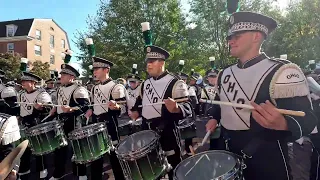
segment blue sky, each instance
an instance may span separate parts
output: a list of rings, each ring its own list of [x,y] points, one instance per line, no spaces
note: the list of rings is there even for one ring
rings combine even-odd
[[[74,34],[77,30],[81,31],[85,31],[87,28],[87,24],[86,22],[88,15],[95,15],[99,5],[100,0],[53,0],[55,1],[47,0],[0,0],[0,10],[1,14],[0,17],[0,21],[4,21],[20,19],[35,18],[51,18],[55,20],[68,34],[71,48],[75,53],[79,52],[72,41],[74,40]],[[187,10],[191,7],[186,3],[191,0],[181,0],[184,10]],[[280,6],[284,6],[290,0],[278,0]],[[74,61],[73,65],[80,67]],[[74,57],[73,61],[76,59]]]
[[[1,14],[0,17],[0,21],[14,20],[18,19],[37,18],[52,18],[68,33],[71,49],[77,52],[77,49],[72,41],[74,38],[74,33],[78,30],[83,31],[87,29],[87,25],[86,22],[88,15],[95,15],[99,4],[101,0],[53,0],[55,1],[47,0],[41,0],[43,1],[35,0],[0,0],[0,10]],[[74,62],[73,65],[77,66]],[[75,62],[75,58],[72,60]]]

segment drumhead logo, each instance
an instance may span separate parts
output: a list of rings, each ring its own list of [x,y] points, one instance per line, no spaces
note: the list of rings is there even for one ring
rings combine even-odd
[[[288,75],[287,74],[287,79],[290,79],[294,77],[299,78],[299,74],[292,73]]]

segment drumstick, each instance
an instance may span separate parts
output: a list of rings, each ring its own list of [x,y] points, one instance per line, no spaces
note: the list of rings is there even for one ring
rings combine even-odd
[[[109,102],[108,103],[104,103],[94,104],[88,105],[90,108],[90,106],[94,106],[107,105],[109,104]],[[128,102],[126,101],[115,101],[115,103],[120,104],[125,104]]]
[[[195,155],[195,153],[193,148],[190,144],[189,147],[189,149],[192,155]]]
[[[200,99],[199,101],[203,103],[215,104],[220,105],[232,106],[234,107],[248,109],[253,110],[254,108],[253,106],[245,104],[234,103],[221,101],[210,100]],[[284,109],[280,109],[276,108],[277,111],[282,114],[289,115],[304,117],[305,116],[305,112],[301,111],[288,110]]]
[[[139,107],[149,106],[158,105],[165,104],[165,102],[158,102],[157,103],[153,103],[141,105],[137,106]],[[175,100],[177,102],[184,102],[188,100],[188,98],[184,98]]]
[[[211,131],[208,131],[203,139],[202,144],[201,142],[201,146],[203,146],[209,137],[211,133]]]
[[[51,114],[50,114],[47,116],[42,120],[39,122],[43,122],[51,116]]]

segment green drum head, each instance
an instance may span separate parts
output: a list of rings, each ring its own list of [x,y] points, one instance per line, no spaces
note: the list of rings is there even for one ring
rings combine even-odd
[[[126,155],[127,154],[138,151],[147,147],[156,139],[158,138],[158,134],[157,136],[156,132],[149,130],[144,130],[146,131],[141,131],[133,134],[124,139],[118,146],[117,151],[118,154]]]
[[[231,153],[224,151],[208,151],[201,153],[197,154],[184,160],[175,168],[174,173],[174,179],[179,180],[192,180],[199,179],[203,180],[222,179],[228,179],[233,176],[237,172],[236,168],[239,163],[237,158]]]
[[[28,129],[28,133],[32,135],[35,135],[51,131],[55,129],[60,125],[58,121],[49,121],[51,122],[47,122],[39,124]]]

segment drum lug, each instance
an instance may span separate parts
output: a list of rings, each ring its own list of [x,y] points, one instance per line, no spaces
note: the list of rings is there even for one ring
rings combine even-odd
[[[242,170],[246,169],[247,168],[246,164],[242,162],[241,165]]]

